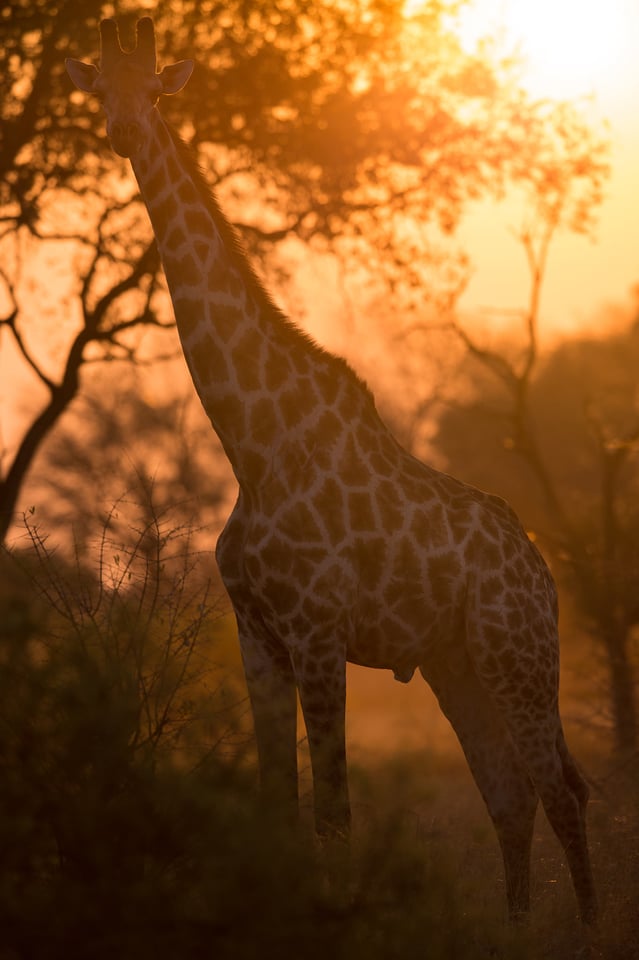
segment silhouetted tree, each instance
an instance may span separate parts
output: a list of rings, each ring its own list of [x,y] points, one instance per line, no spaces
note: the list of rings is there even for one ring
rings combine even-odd
[[[600,647],[608,671],[612,721],[616,746],[625,753],[637,749],[638,724],[636,635],[639,624],[639,420],[636,372],[639,361],[639,327],[635,321],[625,332],[568,340],[540,358],[531,343],[523,355],[511,344],[482,348],[467,337],[470,365],[465,368],[473,388],[468,401],[449,408],[440,420],[436,441],[452,469],[478,485],[500,493],[512,502],[555,563],[553,567],[574,596],[578,611]]]
[[[575,156],[571,174],[591,200],[599,185],[592,171],[604,169],[598,142],[590,141],[587,165],[575,132],[588,130],[564,109],[531,101],[517,85],[511,63],[483,51],[466,53],[454,30],[455,0],[429,0],[408,20],[400,0],[307,4],[303,2],[159,2],[154,12],[162,57],[194,56],[198,67],[184,95],[165,106],[173,121],[198,152],[211,180],[224,194],[248,244],[258,256],[293,232],[307,244],[333,244],[341,256],[357,255],[377,279],[385,278],[398,298],[413,293],[415,302],[423,301],[430,235],[452,233],[469,201],[513,182],[544,182],[557,174],[557,157]],[[21,394],[34,395],[20,432],[5,452],[0,493],[0,538],[6,536],[24,480],[42,443],[77,394],[92,363],[115,359],[136,361],[141,327],[164,333],[173,322],[163,294],[155,248],[127,166],[108,150],[98,103],[85,104],[64,73],[64,57],[96,52],[101,3],[61,0],[56,5],[18,0],[0,23],[0,102],[2,106],[2,149],[0,153],[0,330],[5,354],[31,377]],[[56,293],[59,310],[52,310],[52,262],[74,264],[65,291]],[[125,44],[131,36],[137,11],[124,6],[118,12]],[[452,270],[440,295],[450,303],[460,288],[461,272]]]
[[[118,379],[118,393],[109,389],[114,377],[108,368],[96,371],[95,378],[85,387],[50,440],[43,455],[44,476],[33,477],[27,510],[36,505],[39,526],[66,535],[66,546],[72,542],[76,554],[90,561],[106,515],[115,501],[153,502],[153,509],[162,513],[170,511],[175,527],[191,528],[194,546],[209,550],[231,507],[233,494],[231,469],[199,403],[189,396],[177,403],[174,397],[164,400],[157,396],[149,403],[139,367],[127,366]]]

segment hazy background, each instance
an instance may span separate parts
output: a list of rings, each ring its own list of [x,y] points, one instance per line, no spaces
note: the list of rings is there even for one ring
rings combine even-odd
[[[0,9],[0,524],[3,543],[0,584],[0,814],[0,900],[10,957],[67,957],[83,942],[88,956],[203,956],[202,947],[235,957],[263,955],[412,956],[428,941],[432,956],[572,956],[581,943],[564,862],[542,820],[535,841],[537,923],[513,940],[501,925],[502,883],[495,838],[452,732],[420,677],[404,687],[385,672],[349,668],[348,737],[356,825],[355,902],[344,908],[328,902],[313,861],[255,818],[255,759],[234,623],[215,568],[213,546],[235,497],[234,479],[189,381],[147,218],[128,165],[110,152],[98,103],[74,90],[63,68],[65,55],[97,61],[99,19],[117,15],[125,47],[131,44],[136,17],[150,10],[156,23],[160,64],[188,56],[197,62],[190,85],[161,107],[193,149],[275,299],[323,344],[345,355],[375,391],[381,413],[406,446],[435,465],[510,500],[553,570],[561,596],[562,706],[568,738],[592,785],[593,853],[603,900],[609,905],[602,948],[609,957],[635,957],[639,860],[637,812],[639,621],[639,237],[636,171],[639,158],[639,10],[631,0],[544,0],[272,2],[189,0],[149,3],[22,2]],[[310,770],[300,727],[303,812],[308,822]]]

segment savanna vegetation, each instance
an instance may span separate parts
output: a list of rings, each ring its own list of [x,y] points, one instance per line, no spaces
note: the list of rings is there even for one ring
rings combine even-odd
[[[353,744],[351,770],[355,831],[351,868],[315,850],[307,807],[297,836],[286,836],[257,804],[250,720],[231,616],[215,572],[212,547],[234,492],[229,471],[184,377],[155,248],[127,166],[107,149],[99,108],[70,89],[63,58],[97,56],[98,21],[116,13],[125,43],[140,12],[136,5],[59,0],[57,4],[17,1],[0,9],[0,329],[3,369],[0,527],[5,544],[0,572],[0,957],[358,957],[570,957],[584,948],[566,867],[541,815],[534,846],[533,917],[525,930],[506,927],[500,851],[458,748],[430,742],[427,688],[378,690],[372,703],[355,677],[349,715],[371,717],[369,740]],[[508,497],[550,561],[562,591],[563,699],[569,739],[592,784],[592,852],[605,916],[592,953],[618,960],[639,955],[639,798],[637,694],[639,635],[637,320],[632,305],[614,333],[544,348],[539,335],[540,291],[557,230],[591,231],[607,170],[606,144],[574,104],[534,102],[519,85],[516,64],[489,42],[469,52],[455,33],[456,0],[430,0],[408,21],[397,2],[161,2],[153,10],[160,48],[167,61],[190,55],[198,64],[190,85],[165,108],[193,147],[274,292],[303,323],[309,293],[296,283],[291,264],[303,262],[305,278],[329,261],[354,340],[363,329],[398,359],[385,384],[376,359],[383,407],[407,443],[456,475]],[[518,190],[527,200],[528,218],[518,237],[530,266],[530,284],[511,332],[500,339],[462,323],[456,310],[469,262],[455,231],[474,200]],[[421,701],[416,737],[404,737],[406,705]]]

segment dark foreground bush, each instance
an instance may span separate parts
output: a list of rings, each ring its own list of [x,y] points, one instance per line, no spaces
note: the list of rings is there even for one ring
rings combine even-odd
[[[476,938],[457,906],[447,876],[393,824],[380,821],[359,836],[349,865],[344,847],[318,849],[308,826],[293,832],[266,818],[255,804],[255,773],[243,726],[247,705],[215,666],[221,619],[186,540],[153,516],[126,543],[114,543],[112,518],[97,549],[95,565],[66,564],[28,521],[30,552],[2,556],[0,652],[0,958],[34,959],[154,958],[355,957],[475,957]]]
[[[189,768],[178,750],[162,752],[162,737],[156,744],[135,742],[140,725],[132,677],[128,683],[96,654],[49,646],[46,656],[6,637],[0,680],[1,749],[0,840],[0,956],[37,960],[122,958],[281,957],[405,957],[426,955],[434,958],[475,957],[471,926],[457,909],[450,882],[391,824],[378,823],[356,842],[351,872],[342,849],[317,850],[308,828],[294,834],[267,819],[255,806],[254,775],[241,750],[211,749]],[[212,706],[222,718],[227,700]]]
[[[476,960],[483,957],[538,957],[526,938],[509,933],[502,923],[503,903],[485,918],[448,867],[446,859],[393,811],[388,800],[372,799],[366,823],[357,829],[350,859],[341,845],[318,848],[308,823],[293,832],[257,807],[254,764],[245,729],[246,702],[215,664],[222,620],[187,548],[177,549],[178,539],[153,519],[127,549],[103,538],[95,570],[66,566],[31,527],[32,553],[0,558],[0,960],[168,960],[298,958],[302,960],[412,960]]]

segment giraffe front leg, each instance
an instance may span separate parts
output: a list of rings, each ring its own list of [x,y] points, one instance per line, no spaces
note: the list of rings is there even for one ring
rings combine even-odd
[[[352,901],[352,881],[349,839],[351,819],[347,774],[345,734],[346,662],[336,663],[331,670],[321,670],[321,662],[296,660],[296,671],[309,744],[313,777],[315,826],[319,843],[320,863],[325,885],[324,892],[332,907],[342,909]]]
[[[291,826],[296,824],[298,813],[297,728],[297,692],[295,678],[289,655],[285,648],[240,627],[240,643],[253,717],[260,774],[260,792],[265,812],[278,821]]]
[[[309,744],[313,777],[315,828],[319,837],[328,840],[348,840],[350,833],[350,806],[347,775],[345,736],[346,669],[345,660],[336,658],[328,670],[324,663],[310,657],[297,657],[295,661],[297,680]]]

